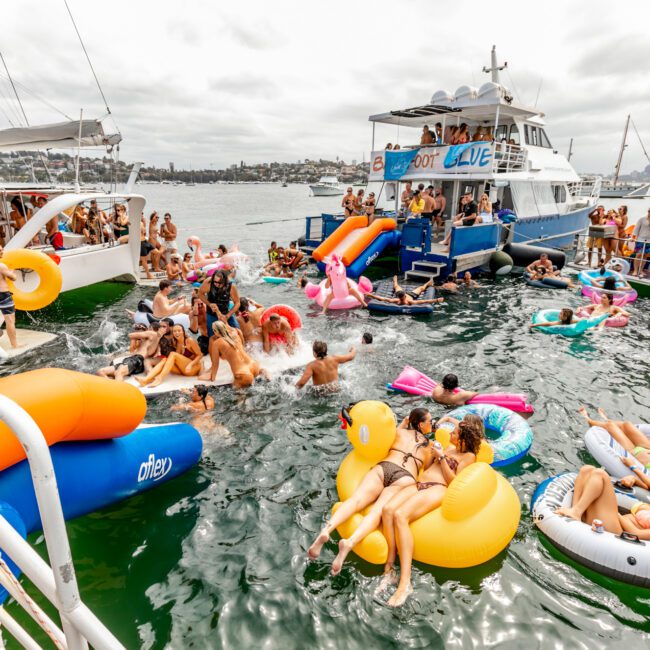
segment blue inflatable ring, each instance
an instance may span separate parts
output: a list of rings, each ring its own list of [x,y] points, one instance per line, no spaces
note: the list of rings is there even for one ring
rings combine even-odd
[[[483,421],[486,430],[497,434],[496,438],[489,436],[489,441],[494,453],[493,467],[502,467],[516,462],[527,454],[533,442],[533,431],[525,419],[518,414],[503,407],[488,404],[465,405],[454,410],[448,415],[457,420],[462,420],[466,415],[471,414],[479,416]]]
[[[599,288],[593,281],[595,279],[602,279],[608,277],[616,277],[616,287],[620,289],[625,287],[626,283],[620,273],[614,271],[608,270],[601,274],[600,269],[590,270],[585,269],[579,272],[578,278],[581,283]]]
[[[546,326],[534,328],[548,334],[559,334],[566,337],[574,337],[582,335],[587,329],[595,327],[603,320],[610,316],[606,314],[593,318],[585,318],[580,320],[576,323],[569,325],[560,325]],[[559,320],[560,309],[544,309],[536,312],[531,319],[533,324]]]

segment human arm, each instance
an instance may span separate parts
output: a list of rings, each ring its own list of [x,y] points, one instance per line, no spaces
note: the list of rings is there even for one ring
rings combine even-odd
[[[449,485],[463,469],[476,461],[476,455],[468,452],[463,455],[457,466],[455,471],[450,468],[448,461],[447,456],[444,452],[440,457],[439,461],[441,470],[447,484]]]
[[[625,477],[620,481],[628,487],[632,487],[634,484],[646,489],[650,488],[650,477],[646,476],[641,469],[637,460],[628,456],[620,457],[621,462],[629,468],[633,472],[629,477]],[[626,485],[628,484],[624,482],[626,479],[633,479],[632,485]]]
[[[367,293],[366,296],[368,298],[384,302],[394,303],[398,303],[400,301],[397,299],[384,297],[371,293]]]
[[[542,327],[553,326],[563,325],[564,324],[560,321],[553,321],[549,322],[544,322],[540,323],[530,324],[529,327],[531,329],[538,327]]]
[[[620,516],[619,514],[619,520],[624,531],[637,536],[639,540],[645,541],[646,540],[650,540],[650,529],[646,529],[638,527],[635,522],[633,515],[626,515]]]
[[[239,294],[236,285],[232,284],[230,290],[230,297],[233,303],[232,307],[225,316],[225,319],[228,320],[232,315],[238,311],[240,302]]]
[[[446,423],[450,423],[456,426],[459,424],[459,420],[456,419],[450,416],[442,416],[435,424],[436,428],[437,428],[442,424]]]
[[[267,322],[262,327],[263,347],[264,353],[269,353],[271,349],[269,333],[268,334]]]
[[[309,381],[312,378],[313,374],[312,364],[310,362],[306,367],[301,378],[297,381],[295,385],[297,389],[302,389]]]
[[[333,358],[340,364],[346,363],[354,359],[356,355],[356,350],[354,346],[349,349],[348,354],[342,355],[337,355]]]
[[[4,278],[12,281],[16,281],[17,277],[15,273],[4,263],[0,263],[0,273]]]

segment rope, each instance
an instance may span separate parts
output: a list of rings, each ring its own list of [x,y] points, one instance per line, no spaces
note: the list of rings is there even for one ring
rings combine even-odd
[[[27,593],[4,561],[0,556],[0,570],[8,581],[11,582],[14,587],[20,594],[24,600],[23,606],[29,609],[38,623],[56,647],[60,650],[66,650],[66,646],[61,643],[51,628],[49,623],[42,618],[40,609],[33,600]]]
[[[29,127],[29,122],[26,115],[16,88],[4,58],[0,50],[0,59],[2,62],[5,69],[6,73],[19,105],[26,124]]]
[[[636,134],[646,158],[650,163],[650,157],[648,154],[642,141],[639,133],[635,124],[633,120],[631,118],[631,122]]]
[[[68,12],[82,48],[87,60],[106,108],[108,114],[112,115],[105,95],[93,66],[90,58],[83,41],[69,6],[67,0],[63,0]],[[118,132],[119,134],[119,127]]]
[[[67,119],[67,120],[72,121],[72,118],[60,109],[39,95],[23,84],[18,81],[14,81],[15,85],[20,88],[24,92],[30,95]],[[5,75],[0,74],[0,78],[6,79]]]

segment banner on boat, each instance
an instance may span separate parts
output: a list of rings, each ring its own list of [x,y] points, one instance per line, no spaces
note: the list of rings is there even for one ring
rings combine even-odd
[[[372,159],[369,177],[369,181],[419,179],[430,174],[490,172],[492,167],[494,151],[492,142],[473,142],[465,144],[433,147],[425,147],[403,151],[376,151],[372,153]],[[403,154],[409,154],[411,158],[407,166],[403,163],[409,159]]]

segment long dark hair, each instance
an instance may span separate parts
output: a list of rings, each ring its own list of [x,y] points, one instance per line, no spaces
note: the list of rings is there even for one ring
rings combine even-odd
[[[483,421],[480,417],[474,414],[467,414],[459,424],[459,451],[464,452],[470,452],[476,455],[480,448],[481,442],[485,437],[485,429]]]
[[[426,421],[429,411],[425,408],[415,408],[410,412],[408,420],[408,427],[420,433],[421,433],[420,428],[421,424]]]

